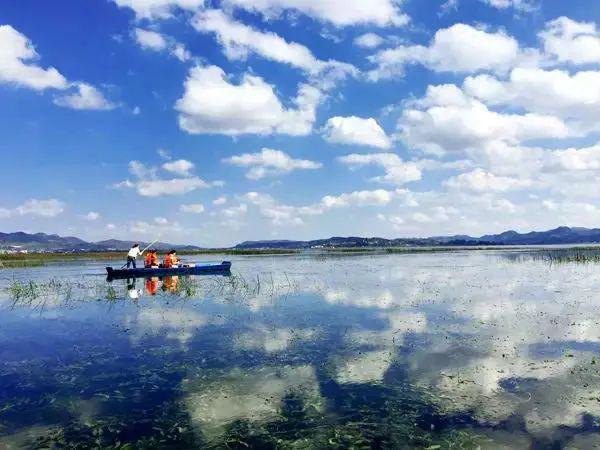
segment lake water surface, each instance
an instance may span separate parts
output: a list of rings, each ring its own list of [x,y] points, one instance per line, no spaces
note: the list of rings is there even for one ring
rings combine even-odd
[[[551,265],[542,261],[513,261],[509,252],[492,250],[402,255],[233,257],[233,276],[105,282],[104,262],[71,263],[0,271],[0,448],[401,448],[592,448],[600,444],[600,265],[565,264]],[[210,257],[215,262],[228,258]]]

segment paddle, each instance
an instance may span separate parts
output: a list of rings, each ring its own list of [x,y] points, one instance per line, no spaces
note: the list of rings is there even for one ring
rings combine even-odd
[[[158,241],[158,239],[156,239],[143,249],[141,252],[142,254],[145,251]]]
[[[144,248],[140,253],[141,255],[144,252],[154,244],[159,241],[156,239],[153,241]],[[120,268],[122,269],[126,267],[127,263],[126,263]]]

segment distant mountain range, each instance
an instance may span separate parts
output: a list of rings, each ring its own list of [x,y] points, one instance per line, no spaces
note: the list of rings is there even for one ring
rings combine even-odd
[[[492,234],[479,237],[472,237],[467,235],[439,236],[424,238],[401,238],[395,239],[352,237],[334,237],[326,239],[307,241],[273,240],[267,241],[249,241],[236,245],[237,249],[296,249],[354,247],[392,247],[415,246],[459,246],[482,245],[545,245],[568,244],[600,243],[600,229],[592,229],[577,227],[559,227],[551,230],[539,232],[519,233],[515,231],[507,231],[500,234]]]
[[[31,234],[22,232],[6,233],[0,232],[0,249],[25,249],[31,251],[81,252],[94,251],[121,251],[129,249],[133,245],[134,241],[125,241],[113,239],[95,242],[88,242],[78,238],[70,236],[64,237],[54,234],[39,233]],[[157,242],[151,247],[161,250],[175,249],[180,250],[199,250],[200,247],[189,245],[175,245],[161,242]],[[148,243],[139,242],[143,249]]]
[[[578,227],[560,227],[552,230],[538,232],[520,233],[511,230],[502,233],[473,237],[467,235],[439,236],[424,238],[400,238],[396,239],[353,237],[333,237],[326,239],[306,241],[282,240],[249,241],[236,245],[235,249],[301,249],[371,247],[440,246],[506,245],[543,245],[600,243],[600,228],[591,229]],[[58,235],[41,233],[30,234],[22,232],[8,233],[0,233],[0,249],[25,249],[32,251],[78,252],[91,251],[123,251],[129,249],[134,242],[113,239],[95,242],[88,242],[73,236],[62,237]],[[176,249],[181,250],[198,250],[202,248],[191,245],[177,245],[160,242],[152,246],[160,250]],[[148,243],[140,242],[141,247],[145,247]]]

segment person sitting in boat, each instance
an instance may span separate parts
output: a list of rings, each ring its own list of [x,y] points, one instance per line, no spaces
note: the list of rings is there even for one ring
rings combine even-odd
[[[140,251],[139,244],[135,243],[131,248],[128,253],[127,258],[127,262],[126,266],[128,270],[132,265],[134,270],[135,268],[136,270],[136,259],[137,257],[142,255],[144,251]]]
[[[158,268],[159,266],[159,259],[156,250],[152,249],[153,250],[149,250],[145,260],[145,268]]]
[[[179,258],[178,258],[175,250],[170,250],[164,260],[164,267],[167,268],[175,268],[179,267],[180,262]]]

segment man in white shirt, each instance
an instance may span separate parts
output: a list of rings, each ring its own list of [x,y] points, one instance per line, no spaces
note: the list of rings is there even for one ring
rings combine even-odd
[[[144,253],[142,252],[144,251],[140,251],[139,244],[135,243],[131,248],[128,253],[127,258],[127,269],[129,269],[131,264],[135,270],[136,268],[136,258]]]

